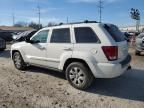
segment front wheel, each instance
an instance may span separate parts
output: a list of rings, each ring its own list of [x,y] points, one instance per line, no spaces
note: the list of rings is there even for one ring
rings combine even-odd
[[[19,70],[24,70],[26,67],[26,65],[20,53],[19,52],[15,52],[13,55],[13,60],[15,67]]]
[[[66,72],[66,77],[70,84],[74,87],[81,90],[87,89],[92,83],[94,78],[93,75],[87,66],[82,63],[78,62],[73,62],[75,63],[72,63],[67,67]]]

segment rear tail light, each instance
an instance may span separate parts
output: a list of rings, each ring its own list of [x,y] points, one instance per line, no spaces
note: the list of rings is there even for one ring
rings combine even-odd
[[[113,61],[118,59],[118,47],[116,46],[103,46],[102,48],[105,55],[109,61]]]

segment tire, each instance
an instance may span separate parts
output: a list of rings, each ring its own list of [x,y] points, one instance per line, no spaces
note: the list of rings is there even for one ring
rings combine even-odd
[[[72,63],[67,67],[66,72],[66,77],[69,82],[73,87],[77,89],[84,90],[86,89],[92,84],[94,77],[93,75],[87,66],[82,63],[78,62],[74,62]]]
[[[136,49],[135,54],[136,55],[140,56],[140,51],[137,51]]]
[[[13,60],[15,67],[19,70],[25,70],[26,68],[26,64],[23,59],[20,53],[21,52],[15,52],[13,55]]]

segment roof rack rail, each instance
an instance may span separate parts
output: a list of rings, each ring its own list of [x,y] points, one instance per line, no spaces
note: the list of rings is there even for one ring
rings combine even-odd
[[[57,25],[64,25],[75,24],[88,23],[99,23],[96,21],[91,21],[85,20],[84,22],[80,22],[68,23],[60,23]]]

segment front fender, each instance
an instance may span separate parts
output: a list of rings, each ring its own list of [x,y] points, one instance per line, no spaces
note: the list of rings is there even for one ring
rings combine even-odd
[[[13,52],[14,51],[19,51],[24,61],[26,61],[26,59],[24,55],[24,53],[20,46],[18,46],[12,45],[11,48],[11,60],[12,58],[13,54],[12,56]]]

